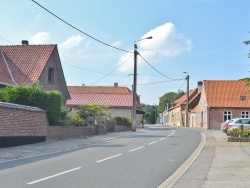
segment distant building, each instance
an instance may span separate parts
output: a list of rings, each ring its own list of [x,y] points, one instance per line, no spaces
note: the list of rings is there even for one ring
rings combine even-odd
[[[115,117],[120,116],[127,117],[131,119],[133,102],[132,104],[133,95],[132,91],[128,88],[126,87],[122,87],[118,86],[118,83],[115,83],[114,86],[68,86],[68,89],[71,97],[72,98],[67,101],[67,105],[68,110],[73,112],[74,113],[76,112],[78,107],[82,105],[94,104],[104,106],[108,106],[109,108],[109,112],[111,115],[111,117]],[[140,115],[138,115],[143,113],[141,109],[140,100],[138,96],[137,97],[137,124],[140,124]]]

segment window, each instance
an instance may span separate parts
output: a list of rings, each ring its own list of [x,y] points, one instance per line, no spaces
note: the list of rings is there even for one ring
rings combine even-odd
[[[240,100],[246,100],[246,96],[240,96]]]
[[[48,75],[48,82],[52,84],[54,83],[54,68],[50,67],[49,66]]]
[[[249,111],[242,111],[241,114],[241,118],[249,118]]]
[[[224,123],[226,120],[230,120],[232,118],[232,114],[231,111],[224,111],[223,119]]]
[[[72,108],[70,106],[68,109],[69,112],[72,112]]]

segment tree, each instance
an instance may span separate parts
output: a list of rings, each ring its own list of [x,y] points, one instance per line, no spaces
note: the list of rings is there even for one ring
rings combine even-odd
[[[145,111],[145,116],[144,114],[145,122],[149,124],[154,124],[156,121],[156,114],[158,114],[157,109],[158,111],[158,107],[154,105],[150,105],[141,103],[142,110]]]
[[[249,45],[250,44],[250,40],[248,40],[243,42],[247,45]],[[250,58],[250,53],[249,51],[248,57]]]
[[[108,111],[108,107],[106,106],[101,106],[94,104],[90,104],[88,105],[83,105],[78,107],[78,113],[80,116],[82,118],[86,120],[88,116],[93,117],[97,120],[98,124],[100,120],[103,117],[108,117],[108,118],[110,117],[110,113]]]
[[[172,92],[165,93],[161,98],[160,96],[159,106],[158,104],[158,109],[159,113],[161,113],[166,109],[164,108],[168,105],[166,104],[171,104],[171,103],[185,94],[183,91],[178,91],[178,93]]]

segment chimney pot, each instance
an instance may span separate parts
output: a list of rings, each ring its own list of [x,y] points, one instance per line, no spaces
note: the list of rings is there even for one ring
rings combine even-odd
[[[21,43],[22,41],[22,45],[29,45],[29,44],[28,40],[22,40]]]
[[[114,83],[114,87],[118,87],[118,83]]]

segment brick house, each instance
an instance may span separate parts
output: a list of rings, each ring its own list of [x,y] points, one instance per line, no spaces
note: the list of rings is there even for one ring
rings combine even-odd
[[[29,45],[27,41],[22,41],[22,45],[0,46],[0,88],[9,85],[15,86],[24,85],[34,85],[38,81],[42,84],[45,90],[58,90],[62,95],[62,103],[66,105],[66,100],[71,98],[68,92],[64,75],[57,47],[57,45]]]
[[[186,102],[187,96],[186,94],[181,97],[168,106],[167,108],[163,113],[163,124],[165,125],[184,126],[185,126],[186,122]],[[189,112],[190,112],[195,109],[200,99],[202,84],[202,82],[198,82],[198,87],[190,91],[189,92]],[[189,118],[189,126],[194,126],[194,121]]]
[[[246,85],[245,81],[227,80],[203,80],[203,87],[201,93],[201,97],[196,109],[196,123],[195,127],[207,129],[220,129],[220,124],[228,119],[244,117],[250,117],[250,87]]]
[[[72,98],[67,101],[66,105],[69,111],[71,111],[75,113],[80,105],[95,104],[103,106],[108,106],[111,117],[121,116],[131,118],[132,112],[131,114],[133,104],[132,102],[133,96],[132,92],[129,88],[125,87],[122,87],[118,86],[118,83],[115,83],[114,86],[68,86],[68,89],[71,97]],[[140,120],[141,116],[138,114],[144,114],[141,110],[140,100],[138,96],[137,97],[137,111],[136,109],[137,117],[137,124],[140,124]]]

